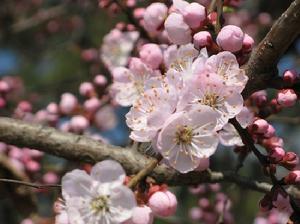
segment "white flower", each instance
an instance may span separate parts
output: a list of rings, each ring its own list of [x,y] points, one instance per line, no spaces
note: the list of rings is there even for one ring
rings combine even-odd
[[[139,36],[138,32],[122,32],[116,29],[112,29],[103,39],[103,43],[101,47],[101,58],[106,66],[111,70],[115,67],[121,66],[125,66],[128,62],[128,58],[133,48],[135,43]]]
[[[129,69],[122,67],[118,67],[114,69],[112,73],[113,75],[114,81],[111,87],[112,93],[115,97],[116,102],[122,106],[130,106],[135,103],[135,102],[143,93],[145,89],[145,82],[152,77],[161,75],[159,71],[154,71],[145,64],[138,58],[132,58],[129,65]]]
[[[233,125],[229,123],[228,123],[223,126],[223,128],[218,132],[220,143],[225,146],[242,146],[244,145],[241,138],[239,134]]]
[[[215,152],[218,144],[218,137],[215,131],[217,123],[217,119],[218,114],[210,108],[206,106],[199,106],[197,109],[186,112],[182,112],[176,113],[170,116],[159,133],[156,145],[157,149],[173,168],[183,173],[191,171],[195,169],[199,166],[202,159],[207,158]]]
[[[83,171],[77,169],[66,174],[62,179],[62,192],[65,203],[65,211],[67,214],[70,224],[116,224],[121,223],[127,220],[131,217],[133,210],[136,206],[135,196],[129,188],[123,185],[125,178],[125,172],[118,162],[110,160],[97,163],[92,169],[90,175]]]

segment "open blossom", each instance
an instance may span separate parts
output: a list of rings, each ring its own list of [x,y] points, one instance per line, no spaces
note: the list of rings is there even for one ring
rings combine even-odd
[[[103,38],[103,43],[101,47],[101,58],[107,67],[112,70],[115,67],[121,66],[125,66],[128,62],[128,58],[133,48],[135,43],[139,36],[138,32],[133,31],[131,32],[122,32],[116,29],[114,29]]]
[[[119,224],[131,218],[133,210],[136,206],[135,196],[129,188],[123,185],[125,178],[125,172],[118,162],[107,160],[98,163],[92,168],[90,176],[84,171],[76,169],[66,174],[62,179],[62,192],[65,202],[65,207],[63,212],[66,212],[68,219],[71,224]]]
[[[113,71],[114,84],[111,87],[113,94],[115,94],[115,98],[116,102],[123,106],[130,106],[141,96],[144,91],[145,82],[149,79],[154,76],[158,76],[161,74],[157,71],[154,71],[145,64],[138,58],[132,58],[129,65],[129,69],[122,67],[115,68]]]
[[[162,129],[159,133],[156,146],[158,150],[169,163],[172,167],[181,172],[184,173],[188,172],[197,168],[200,164],[201,159],[211,156],[216,150],[218,143],[218,138],[215,131],[217,123],[217,113],[207,106],[201,106],[196,109],[186,112],[181,112],[173,114],[165,123]]]
[[[143,142],[149,142],[153,140],[157,134],[157,133],[162,127],[166,119],[175,111],[177,103],[177,98],[172,89],[168,88],[168,85],[163,88],[151,88],[146,91],[137,101],[130,110],[126,117],[126,123],[132,130],[130,138],[136,141]]]
[[[225,82],[226,86],[230,86],[233,87],[240,92],[243,90],[248,80],[248,78],[246,75],[244,70],[239,68],[239,65],[235,56],[231,53],[227,51],[225,51],[212,56],[208,58],[205,64],[205,66],[207,73],[214,73],[216,74]]]
[[[224,85],[223,81],[216,76],[216,75],[212,73],[205,77],[200,78],[196,81],[191,83],[189,87],[181,99],[178,106],[180,110],[189,110],[195,106],[202,105],[206,105],[210,107],[219,114],[218,121],[217,129],[219,130],[227,123],[229,119],[235,117],[242,110],[243,106],[243,100],[242,95],[233,88]]]
[[[228,123],[223,126],[223,127],[219,132],[219,139],[221,144],[225,146],[242,146],[244,145],[241,138],[239,134],[233,125],[229,123]]]

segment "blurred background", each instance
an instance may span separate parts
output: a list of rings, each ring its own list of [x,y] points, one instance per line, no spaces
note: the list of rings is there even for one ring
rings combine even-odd
[[[52,102],[59,102],[63,93],[68,92],[77,96],[79,101],[85,100],[79,94],[79,87],[81,83],[87,81],[92,82],[99,73],[105,76],[108,82],[97,89],[99,94],[105,93],[111,79],[108,71],[102,63],[99,55],[103,37],[107,34],[120,22],[128,22],[127,17],[119,9],[112,7],[104,8],[95,0],[1,0],[0,12],[0,79],[4,80],[15,89],[6,95],[5,106],[1,106],[0,112],[1,116],[20,117],[16,110],[27,102],[31,105],[30,112],[35,113],[45,108]],[[20,223],[30,215],[34,223],[53,223],[53,204],[59,195],[59,189],[55,188],[45,189],[31,189],[0,183],[0,223],[7,224]],[[254,37],[257,43],[262,39],[276,18],[289,6],[292,1],[262,0],[244,0],[241,7],[235,12],[225,14],[226,23],[239,25],[247,33]],[[233,201],[231,210],[236,223],[251,224],[258,213],[258,201],[263,195],[228,184],[223,184],[222,191]],[[27,167],[24,172],[32,182],[56,182],[65,171],[79,166],[87,168],[88,165],[69,162],[49,155],[45,155],[36,160],[37,164]],[[284,139],[286,148],[291,151],[300,152],[300,116],[300,107],[298,105],[269,119],[277,131],[277,135]],[[124,122],[124,116],[129,109],[115,106],[101,111],[101,116],[106,117],[113,124],[108,127],[95,126],[90,129],[92,133],[101,135],[107,141],[113,144],[124,146],[128,143],[128,130]],[[174,188],[180,202],[176,217],[163,220],[156,219],[155,223],[202,223],[193,221],[190,217],[191,207],[197,206],[199,198],[189,193],[189,188]],[[212,158],[212,170],[227,170],[236,166],[237,160],[236,156],[231,149],[220,147],[219,152]],[[280,75],[287,69],[293,68],[300,72],[300,40],[298,39],[278,64]],[[260,167],[250,155],[246,161],[245,165],[241,170],[241,174],[261,181],[265,180],[261,173]],[[25,157],[22,153],[10,146],[4,146],[3,154],[8,157]],[[0,161],[0,174],[7,178],[14,178],[16,174]],[[212,188],[211,193],[205,196],[213,201],[219,186],[205,186]],[[139,1],[141,7],[155,1]],[[60,126],[69,118],[63,117],[59,121]],[[18,166],[17,162],[10,161],[10,166]],[[275,93],[270,92],[270,96]]]

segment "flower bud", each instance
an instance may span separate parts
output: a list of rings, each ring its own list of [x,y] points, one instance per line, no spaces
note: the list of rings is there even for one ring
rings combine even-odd
[[[10,86],[9,85],[7,82],[1,80],[0,83],[0,92],[2,93],[6,93],[10,90]]]
[[[277,98],[277,100],[278,104],[284,107],[289,107],[293,106],[296,102],[297,98],[297,96],[293,89],[286,89],[278,91]]]
[[[84,102],[84,109],[89,112],[94,112],[100,107],[101,103],[99,99],[95,97],[93,97],[89,99]]]
[[[280,163],[280,165],[284,166],[287,169],[292,170],[298,165],[299,161],[299,159],[297,155],[293,152],[287,152]]]
[[[283,80],[288,83],[291,84],[292,84],[296,81],[297,77],[297,72],[294,70],[286,70],[283,75]]]
[[[133,213],[131,219],[130,219],[123,224],[152,224],[153,222],[153,214],[151,209],[147,206],[138,206],[133,209]]]
[[[156,2],[157,3],[152,3],[151,5],[147,7],[144,13],[144,26],[147,31],[151,33],[157,33],[157,32],[164,22],[165,18],[166,18],[168,13],[168,9],[166,5],[165,4]]]
[[[95,85],[100,86],[105,86],[107,83],[107,79],[104,75],[100,74],[96,75],[93,81]]]
[[[77,106],[78,102],[76,97],[73,94],[69,93],[64,93],[63,95],[62,93],[61,99],[59,105],[59,107],[62,113],[66,114],[70,114]]]
[[[180,45],[186,44],[190,43],[192,38],[191,33],[191,31],[188,25],[186,24],[182,15],[177,13],[171,13],[168,17],[165,22],[165,29],[167,33],[169,39],[172,43]]]
[[[264,90],[260,90],[262,91],[258,91],[254,93],[251,95],[251,99],[255,105],[256,104],[258,106],[262,106],[266,104],[267,100],[267,92]]]
[[[268,194],[266,194],[260,201],[259,203],[260,209],[262,212],[266,212],[272,209],[273,205],[272,204],[272,199],[270,195]]]
[[[177,205],[177,200],[175,195],[169,191],[161,191],[154,193],[149,199],[148,205],[152,210],[154,214],[158,216],[165,217],[173,215],[176,211]]]
[[[285,154],[285,150],[284,149],[280,147],[277,147],[273,149],[269,152],[269,155],[271,162],[276,163],[280,162],[283,158]]]
[[[80,84],[79,91],[82,96],[86,96],[87,97],[91,96],[94,92],[94,87],[92,83],[88,82],[84,82]]]
[[[56,173],[52,172],[47,172],[47,173],[43,175],[43,179],[44,183],[49,184],[54,184],[58,182],[59,180],[58,175]]]
[[[19,103],[17,107],[22,111],[25,112],[31,112],[32,110],[32,106],[30,102],[26,101],[22,101],[20,102]]]
[[[269,125],[267,121],[263,119],[258,119],[254,121],[252,127],[253,131],[256,133],[262,134],[266,132],[267,132],[267,131],[269,127]]]
[[[198,3],[194,2],[190,4],[189,4],[184,8],[183,13],[184,19],[186,23],[191,27],[189,28],[195,29],[199,28],[203,26],[206,20],[206,8]]]
[[[203,214],[202,210],[201,209],[197,207],[194,207],[190,209],[189,213],[189,217],[194,221],[198,221],[202,218]]]
[[[267,131],[264,133],[264,137],[266,138],[270,138],[274,136],[275,134],[275,128],[271,125],[269,123]]]
[[[276,136],[266,139],[263,140],[262,143],[264,147],[270,150],[271,149],[273,149],[277,147],[283,147],[283,140],[280,138]]]
[[[199,204],[200,208],[204,209],[204,210],[209,208],[210,207],[210,203],[208,199],[206,198],[202,198],[198,201],[198,206]]]
[[[219,33],[216,40],[217,44],[224,50],[232,52],[237,52],[237,51],[241,50],[243,43],[244,38],[244,34],[242,30],[238,27],[233,25],[226,25],[228,26],[224,26]]]
[[[300,184],[300,170],[296,170],[292,171],[284,178],[284,182],[287,184],[291,185]]]
[[[247,53],[251,51],[253,47],[254,44],[254,40],[253,39],[250,35],[246,34],[244,36],[242,48],[243,50],[243,52]]]
[[[212,44],[213,43],[211,34],[207,31],[201,31],[197,33],[193,36],[193,42],[196,49],[200,49],[204,47],[208,47],[207,48],[211,46]]]
[[[144,45],[143,45],[139,53],[141,60],[146,64],[153,69],[157,69],[159,67],[163,60],[163,56],[162,52],[160,48],[157,44],[146,44]]]
[[[75,115],[77,116],[72,117],[70,121],[70,126],[73,131],[78,133],[83,131],[89,126],[89,122],[85,117],[80,115]]]

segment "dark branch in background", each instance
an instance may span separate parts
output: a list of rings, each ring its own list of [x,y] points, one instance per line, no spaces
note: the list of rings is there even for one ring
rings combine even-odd
[[[50,154],[66,158],[66,159],[93,163],[107,159],[112,159],[121,163],[128,175],[143,172],[142,178],[148,174],[152,177],[159,183],[165,183],[171,185],[196,185],[202,183],[231,182],[246,188],[261,192],[269,192],[272,186],[266,183],[261,183],[256,181],[252,181],[233,172],[191,172],[186,174],[182,174],[164,165],[155,166],[157,162],[152,158],[141,154],[130,148],[123,148],[102,143],[85,136],[81,136],[70,133],[61,132],[53,128],[45,127],[38,124],[32,124],[8,118],[0,118],[0,141],[15,145],[19,147],[23,147],[34,148]],[[300,191],[293,188],[293,193],[295,197],[300,199]],[[151,169],[157,167],[149,174],[150,169],[143,169],[151,166]]]
[[[269,85],[272,79],[277,77],[278,73],[276,66],[280,58],[286,51],[291,44],[296,38],[300,33],[299,25],[300,23],[300,0],[295,0],[290,6],[273,25],[271,29],[252,54],[248,62],[244,67],[249,80],[243,93],[245,99],[249,97],[253,92],[270,87]]]
[[[12,26],[12,30],[14,33],[18,33],[28,29],[39,25],[49,20],[57,17],[62,15],[67,12],[66,11],[64,4],[57,6],[51,8],[45,9],[40,10],[38,13],[31,17],[27,19],[20,19],[20,21],[16,23]]]
[[[47,188],[51,188],[55,187],[56,188],[61,187],[61,185],[51,184],[39,184],[33,183],[22,181],[15,180],[11,179],[8,179],[0,178],[0,182],[9,183],[15,184],[22,185],[35,188],[40,189]]]

